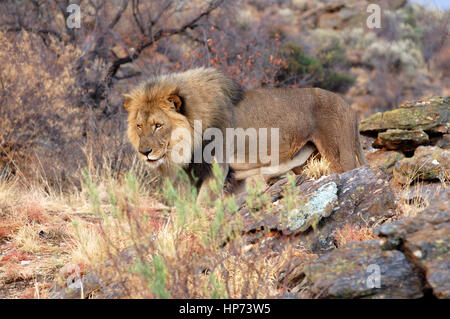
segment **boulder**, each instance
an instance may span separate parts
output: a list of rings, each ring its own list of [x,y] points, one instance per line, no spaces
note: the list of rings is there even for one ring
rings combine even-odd
[[[435,146],[421,146],[416,149],[412,158],[404,158],[396,163],[393,171],[394,179],[401,184],[408,184],[416,180],[435,181],[444,180],[448,180],[450,175],[450,150],[446,150]]]
[[[100,265],[95,269],[91,269],[88,273],[75,276],[72,280],[68,279],[64,280],[59,280],[49,289],[49,299],[78,299],[82,298],[105,299],[117,299],[126,296],[125,286],[124,282],[117,282],[114,277],[119,264],[131,265],[138,254],[136,249],[132,247],[129,247],[120,252],[114,259],[107,260],[104,264]]]
[[[316,258],[312,256],[306,260],[294,260],[289,267],[284,268],[279,277],[280,284],[288,289],[288,293],[297,298],[418,298],[432,294],[439,298],[450,298],[450,190],[446,188],[441,188],[432,200],[430,205],[419,215],[384,224],[376,228],[374,232],[380,239],[349,243],[343,247],[326,252]]]
[[[362,135],[375,136],[379,133],[390,129],[413,130],[419,129],[429,133],[436,133],[443,134],[448,133],[449,121],[450,97],[443,97],[441,98],[433,98],[426,101],[419,101],[409,104],[404,104],[399,108],[382,113],[377,113],[366,119],[361,121],[359,128]]]
[[[305,298],[418,298],[423,296],[421,278],[414,270],[414,265],[399,251],[383,251],[380,247],[380,240],[372,240],[356,243],[351,243],[342,248],[334,250],[303,266],[300,273],[300,278],[304,278],[299,287],[293,287],[294,291],[301,291],[298,297]]]
[[[101,288],[100,279],[95,275],[91,272],[76,279],[72,281],[62,284],[56,284],[51,287],[49,291],[49,299],[77,299],[86,298],[93,292]]]
[[[334,174],[322,177],[318,180],[307,180],[296,187],[297,197],[292,208],[292,198],[288,198],[284,192],[280,192],[287,183],[285,179],[273,185],[266,191],[275,202],[272,209],[255,212],[245,206],[241,208],[239,212],[245,219],[244,233],[251,233],[252,240],[258,237],[257,233],[263,230],[277,232],[284,236],[291,236],[303,247],[316,252],[325,251],[336,246],[335,232],[346,224],[350,224],[365,227],[384,220],[392,216],[396,206],[395,198],[387,178],[387,174],[382,170],[365,166],[340,174]],[[302,181],[302,176],[297,178]]]
[[[416,147],[421,145],[425,145],[429,143],[429,137],[423,130],[417,129],[412,130],[394,129],[388,129],[387,131],[379,133],[377,138],[373,144],[373,147],[380,148],[385,148],[389,150],[400,150],[404,152],[414,151]]]
[[[383,249],[397,249],[403,251],[407,257],[419,270],[425,277],[427,286],[432,289],[433,294],[439,298],[450,298],[450,193],[450,189],[444,187],[430,202],[432,203],[420,215],[385,224],[375,229],[375,234],[384,238],[383,245]]]

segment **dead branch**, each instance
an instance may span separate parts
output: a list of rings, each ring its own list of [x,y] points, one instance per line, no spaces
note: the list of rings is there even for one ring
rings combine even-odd
[[[106,87],[112,87],[112,80],[122,65],[132,62],[138,58],[144,50],[158,41],[163,38],[179,34],[184,34],[186,30],[190,29],[193,30],[198,26],[198,22],[203,18],[208,16],[224,2],[224,0],[211,1],[207,8],[189,21],[182,25],[181,27],[177,28],[160,29],[149,38],[144,38],[128,56],[115,59],[111,64],[106,74],[104,82]],[[135,22],[142,27],[141,33],[144,29],[145,30],[141,24],[140,19],[135,18]],[[160,18],[163,13],[161,12],[157,15],[156,19]],[[156,23],[154,19],[149,25],[153,25]],[[138,17],[138,13],[136,10],[136,17]]]

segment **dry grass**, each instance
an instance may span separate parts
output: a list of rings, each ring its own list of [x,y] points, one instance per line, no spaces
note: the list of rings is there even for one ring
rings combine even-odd
[[[122,297],[141,298],[264,298],[273,297],[287,290],[279,281],[280,272],[300,253],[286,243],[278,253],[263,245],[249,245],[241,235],[243,222],[237,214],[234,199],[221,197],[203,208],[197,205],[194,194],[187,191],[181,195],[175,187],[168,184],[157,197],[150,192],[155,186],[147,180],[152,179],[138,161],[131,169],[135,174],[116,177],[107,164],[100,170],[90,166],[83,170],[81,188],[68,193],[62,193],[47,187],[41,183],[25,186],[18,180],[0,181],[0,281],[4,288],[0,288],[0,295],[24,298],[47,298],[50,285],[55,282],[62,284],[77,271],[80,275],[91,271],[109,284],[115,284]],[[373,239],[372,228],[346,225],[335,233],[339,248],[350,242]],[[401,206],[402,217],[412,216],[423,210],[423,204],[409,203]],[[316,173],[327,172],[325,164],[316,162],[308,168]],[[8,289],[14,283],[24,283],[22,290]],[[302,259],[312,257],[306,252],[301,252]],[[159,201],[161,197],[171,206],[165,206]],[[132,252],[131,257],[122,253],[128,250]]]
[[[84,183],[84,191],[89,197],[91,213],[99,218],[99,222],[94,224],[78,219],[73,219],[75,234],[72,248],[68,257],[69,264],[86,265],[106,282],[118,284],[124,296],[138,298],[265,298],[276,295],[279,290],[277,278],[281,265],[288,263],[291,247],[287,245],[282,253],[275,253],[269,249],[255,248],[249,251],[246,242],[240,235],[242,224],[235,213],[236,209],[233,199],[220,197],[214,204],[214,209],[198,206],[194,197],[188,192],[183,195],[169,185],[165,189],[166,200],[172,204],[172,208],[166,207],[147,195],[145,190],[131,174],[103,189],[102,180],[96,176],[88,175]],[[130,248],[134,257],[130,260],[122,254],[125,248]],[[104,267],[107,260],[114,266]],[[63,271],[59,276],[65,276]]]
[[[398,210],[399,214],[395,218],[404,218],[416,216],[425,210],[429,205],[433,194],[438,193],[441,189],[445,189],[448,187],[449,175],[448,177],[449,172],[444,169],[440,169],[439,173],[440,183],[436,183],[432,186],[421,180],[422,170],[425,165],[429,164],[429,161],[425,161],[416,166],[413,170],[410,171],[409,175],[403,175],[403,184],[397,183],[397,187],[401,189],[398,193]],[[426,191],[426,187],[434,187],[433,191]]]
[[[326,158],[322,157],[316,156],[310,158],[303,169],[303,174],[305,174],[308,178],[313,179],[317,179],[323,176],[329,175],[331,173],[329,161]]]
[[[414,217],[421,213],[430,205],[433,195],[438,193],[442,190],[448,188],[448,182],[442,182],[438,184],[428,185],[422,182],[418,182],[416,183],[403,185],[399,193],[398,210],[399,214],[398,214],[397,218],[401,218]],[[434,187],[431,191],[425,189],[428,187]]]
[[[3,66],[0,71],[0,85],[2,89],[0,95],[0,125],[2,132],[0,139],[0,165],[2,160],[7,163],[14,159],[14,170],[17,171],[19,165],[22,174],[33,176],[33,170],[29,165],[38,153],[46,163],[55,163],[55,158],[62,152],[74,147],[77,137],[82,135],[83,126],[86,119],[86,112],[82,112],[78,104],[80,100],[80,91],[76,85],[75,62],[81,53],[71,45],[65,46],[50,37],[50,42],[46,46],[38,35],[24,31],[20,35],[13,37],[0,31],[0,62]],[[52,164],[46,167],[51,168]]]
[[[361,227],[356,225],[348,224],[341,228],[336,231],[335,236],[337,243],[338,247],[342,247],[346,244],[352,242],[357,242],[367,240],[375,239],[377,237],[373,233],[374,227]]]

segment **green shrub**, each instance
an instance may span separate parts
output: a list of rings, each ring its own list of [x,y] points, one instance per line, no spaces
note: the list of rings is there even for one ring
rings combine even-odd
[[[283,85],[288,84],[296,84],[302,86],[313,86],[333,91],[342,92],[354,83],[354,78],[350,75],[339,72],[336,66],[341,65],[346,62],[345,54],[340,50],[331,49],[330,46],[326,46],[316,56],[306,53],[303,47],[295,43],[289,42],[283,47],[282,54],[287,63],[287,68],[280,70],[277,76],[277,80]]]

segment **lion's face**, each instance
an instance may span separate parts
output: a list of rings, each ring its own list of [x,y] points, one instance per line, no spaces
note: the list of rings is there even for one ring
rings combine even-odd
[[[140,157],[152,164],[161,163],[166,155],[169,145],[172,129],[171,123],[167,115],[161,109],[155,109],[153,112],[139,111],[136,117],[136,132],[139,138],[138,151]]]
[[[152,95],[151,92],[139,90],[125,96],[125,101],[124,105],[129,113],[128,118],[128,136],[130,141],[138,152],[138,156],[154,168],[166,163],[172,162],[174,157],[172,150],[178,143],[183,142],[183,137],[188,136],[190,141],[191,131],[189,123],[185,116],[181,114],[180,110],[182,106],[182,102],[181,98],[174,94],[166,94]],[[189,151],[180,160],[180,164],[190,161],[192,146],[188,146]],[[184,129],[185,134],[174,134],[179,128]]]

